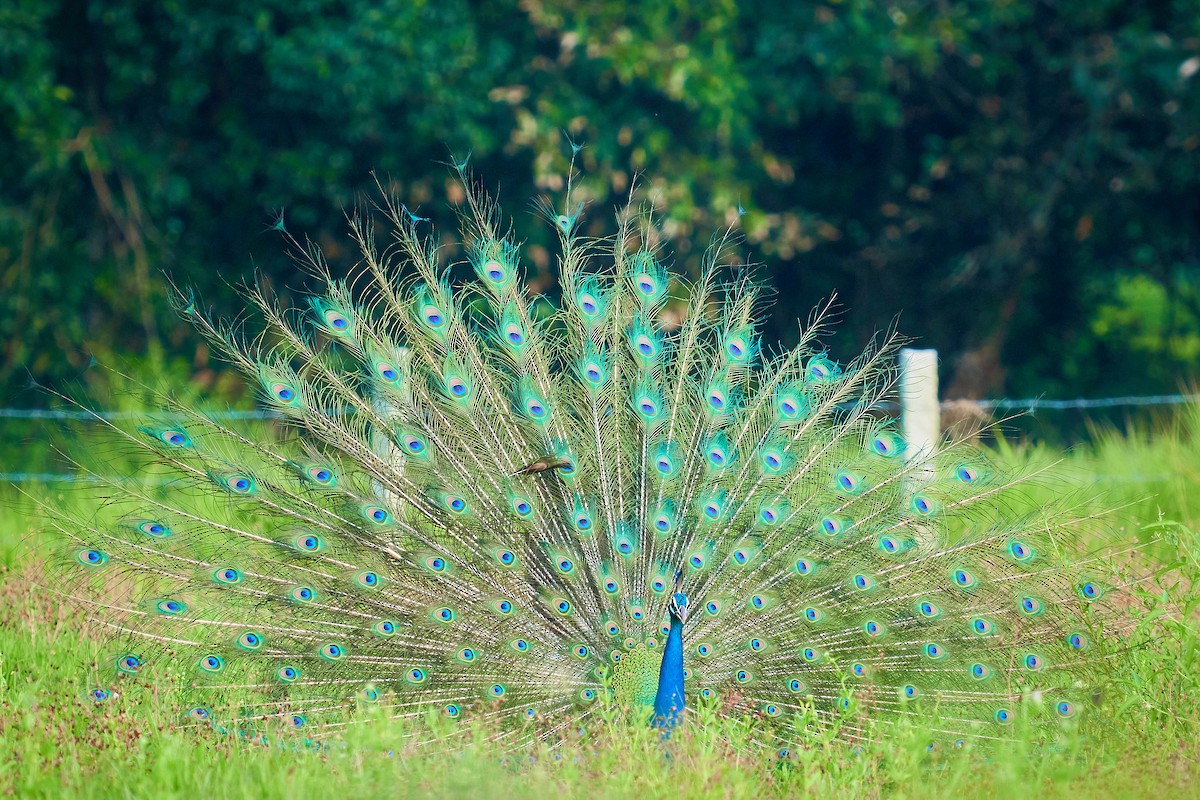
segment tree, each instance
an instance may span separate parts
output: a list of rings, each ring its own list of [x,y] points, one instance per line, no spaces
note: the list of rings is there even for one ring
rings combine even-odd
[[[820,296],[837,289],[851,310],[835,350],[848,352],[893,315],[952,368],[948,395],[1167,391],[1195,366],[1198,192],[1200,17],[1190,3],[868,1],[739,4],[730,0],[642,4],[554,1],[341,4],[319,0],[205,4],[20,0],[0,13],[0,129],[0,287],[6,375],[58,379],[85,366],[89,353],[161,353],[203,364],[205,355],[166,310],[161,270],[219,300],[231,294],[223,284],[259,277],[285,294],[302,288],[304,279],[265,230],[282,207],[290,229],[309,235],[336,262],[346,256],[344,211],[380,180],[413,207],[444,221],[460,196],[443,162],[470,153],[477,170],[513,209],[535,194],[561,192],[571,141],[579,143],[596,232],[636,179],[660,204],[677,263],[694,269],[700,254],[690,246],[744,211],[745,251],[764,263],[779,294],[766,338],[795,339],[795,323]],[[527,214],[516,214],[528,266],[553,295],[552,237]]]

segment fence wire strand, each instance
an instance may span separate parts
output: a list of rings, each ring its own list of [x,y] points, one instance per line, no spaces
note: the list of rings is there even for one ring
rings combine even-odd
[[[938,403],[942,410],[970,404],[985,410],[1025,411],[1052,410],[1078,410],[1189,404],[1200,403],[1200,394],[1170,394],[1169,395],[1121,396],[1101,398],[1049,399],[1044,398],[961,400],[949,400]],[[155,411],[128,411],[60,409],[0,408],[0,419],[99,421],[115,421],[141,419],[155,415]],[[96,482],[98,478],[67,473],[0,472],[0,483],[73,483]],[[261,420],[282,419],[283,415],[278,412],[267,410],[230,410],[207,412],[212,419],[239,420]],[[1172,476],[1164,474],[1139,476],[1096,476],[1100,482],[1128,482],[1149,483],[1167,480]],[[885,400],[872,405],[877,410],[897,410],[900,404]]]

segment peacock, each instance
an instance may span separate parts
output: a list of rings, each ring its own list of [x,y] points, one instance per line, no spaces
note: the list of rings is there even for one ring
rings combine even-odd
[[[821,729],[854,743],[904,721],[921,721],[951,741],[1002,739],[1016,720],[1055,726],[1094,705],[1120,651],[1114,601],[1129,589],[1112,544],[1079,556],[1073,543],[1099,526],[1070,502],[1021,515],[1010,510],[1022,488],[1052,477],[1008,470],[981,445],[952,439],[929,451],[910,447],[883,408],[896,395],[898,332],[887,328],[855,359],[840,364],[821,346],[834,312],[827,301],[801,326],[799,345],[786,350],[760,341],[764,289],[750,266],[733,260],[737,224],[714,237],[692,278],[672,269],[654,209],[631,196],[607,237],[584,235],[584,206],[569,187],[565,199],[534,204],[556,233],[558,300],[534,294],[522,278],[522,247],[494,197],[462,165],[459,243],[449,248],[430,222],[383,189],[373,208],[348,215],[359,263],[339,279],[318,249],[281,230],[320,289],[287,307],[263,287],[244,292],[257,324],[223,322],[186,291],[177,292],[178,309],[255,390],[274,422],[254,423],[159,392],[156,411],[131,424],[99,414],[114,449],[143,459],[138,475],[78,462],[90,479],[83,504],[43,501],[49,525],[65,546],[60,594],[81,606],[110,642],[91,695],[102,701],[122,682],[166,674],[183,723],[232,731],[300,730],[306,737],[334,736],[366,703],[401,717],[488,721],[514,744],[563,735],[615,703],[669,734],[699,705],[759,719],[766,741],[784,755]],[[390,230],[380,244],[372,218],[381,216]]]

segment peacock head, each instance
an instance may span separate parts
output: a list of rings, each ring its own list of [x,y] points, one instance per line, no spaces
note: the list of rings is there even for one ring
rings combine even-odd
[[[688,599],[686,595],[679,592],[675,592],[668,604],[668,611],[673,619],[678,619],[681,623],[686,621]]]
[[[680,591],[682,575],[682,570],[677,570],[675,577],[675,585],[674,592],[668,605],[668,611],[673,619],[677,619],[682,623],[686,621],[687,613],[688,599],[686,595]]]

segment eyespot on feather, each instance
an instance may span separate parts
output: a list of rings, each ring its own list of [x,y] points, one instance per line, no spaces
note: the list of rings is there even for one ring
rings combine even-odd
[[[164,539],[169,537],[172,533],[171,529],[163,523],[151,520],[139,520],[132,523],[135,530],[152,538],[159,539]]]
[[[231,567],[224,567],[214,570],[211,574],[213,580],[220,585],[233,586],[239,584],[243,581],[243,576],[241,572],[235,568]]]
[[[75,561],[81,565],[92,568],[104,566],[109,560],[109,556],[104,552],[94,548],[84,548],[75,552]]]

